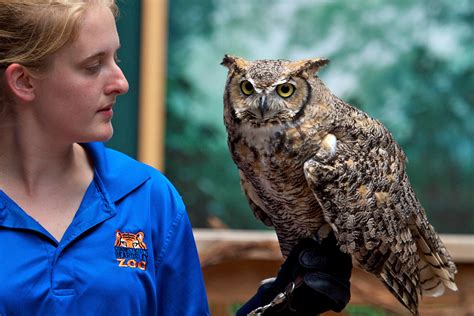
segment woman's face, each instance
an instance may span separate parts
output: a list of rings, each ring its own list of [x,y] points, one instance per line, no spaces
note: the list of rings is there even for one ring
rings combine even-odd
[[[113,114],[113,107],[116,101],[116,97],[128,91],[128,83],[121,70],[116,63],[116,52],[120,45],[119,39],[113,15],[108,8],[101,6],[93,6],[86,11],[78,30],[77,38],[54,54],[48,69],[37,78],[33,79],[35,83],[34,116],[42,131],[53,140],[69,143],[79,142],[106,141],[112,137],[113,129],[111,122]]]

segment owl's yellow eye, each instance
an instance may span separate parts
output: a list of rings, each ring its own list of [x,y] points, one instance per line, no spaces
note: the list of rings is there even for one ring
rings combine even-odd
[[[252,94],[254,92],[254,88],[252,84],[248,81],[246,80],[241,83],[241,89],[244,94],[248,96]]]
[[[295,89],[295,88],[292,84],[288,83],[284,83],[277,86],[277,91],[278,95],[284,98],[288,98],[289,97],[294,93]]]

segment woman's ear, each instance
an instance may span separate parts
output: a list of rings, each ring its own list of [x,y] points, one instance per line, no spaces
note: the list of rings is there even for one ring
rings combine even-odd
[[[24,101],[31,101],[35,98],[34,87],[32,81],[33,78],[30,72],[23,66],[17,63],[13,63],[8,66],[5,70],[5,80],[7,85],[11,92],[13,97],[17,98]]]

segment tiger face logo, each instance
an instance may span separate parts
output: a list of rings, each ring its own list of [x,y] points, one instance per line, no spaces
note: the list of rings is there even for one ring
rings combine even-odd
[[[135,248],[147,249],[146,245],[143,240],[144,240],[144,233],[142,232],[141,231],[135,234],[124,232],[119,231],[121,230],[117,230],[116,233],[116,240],[115,245],[116,247]]]
[[[148,256],[148,252],[146,244],[144,241],[145,237],[144,233],[140,231],[136,233],[124,232],[119,231],[121,230],[116,230],[115,235],[115,242],[114,246],[116,259],[118,262],[118,266],[124,268],[130,268],[134,269],[137,268],[141,270],[146,270],[147,260]]]

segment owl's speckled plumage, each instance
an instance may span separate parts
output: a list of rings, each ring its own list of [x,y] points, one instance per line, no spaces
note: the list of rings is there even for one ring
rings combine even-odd
[[[318,69],[329,62],[324,58],[297,61],[275,60],[247,61],[241,58],[226,55],[221,63],[229,69],[224,98],[224,120],[228,135],[228,144],[234,161],[240,172],[242,188],[256,217],[276,231],[284,257],[301,238],[318,236],[323,239],[332,228],[341,251],[349,253],[363,269],[377,276],[403,305],[407,307],[414,315],[418,315],[418,295],[441,296],[446,286],[455,291],[454,275],[457,271],[452,259],[438,236],[426,218],[425,212],[416,197],[405,172],[405,154],[386,128],[378,121],[334,96],[315,74]]]

